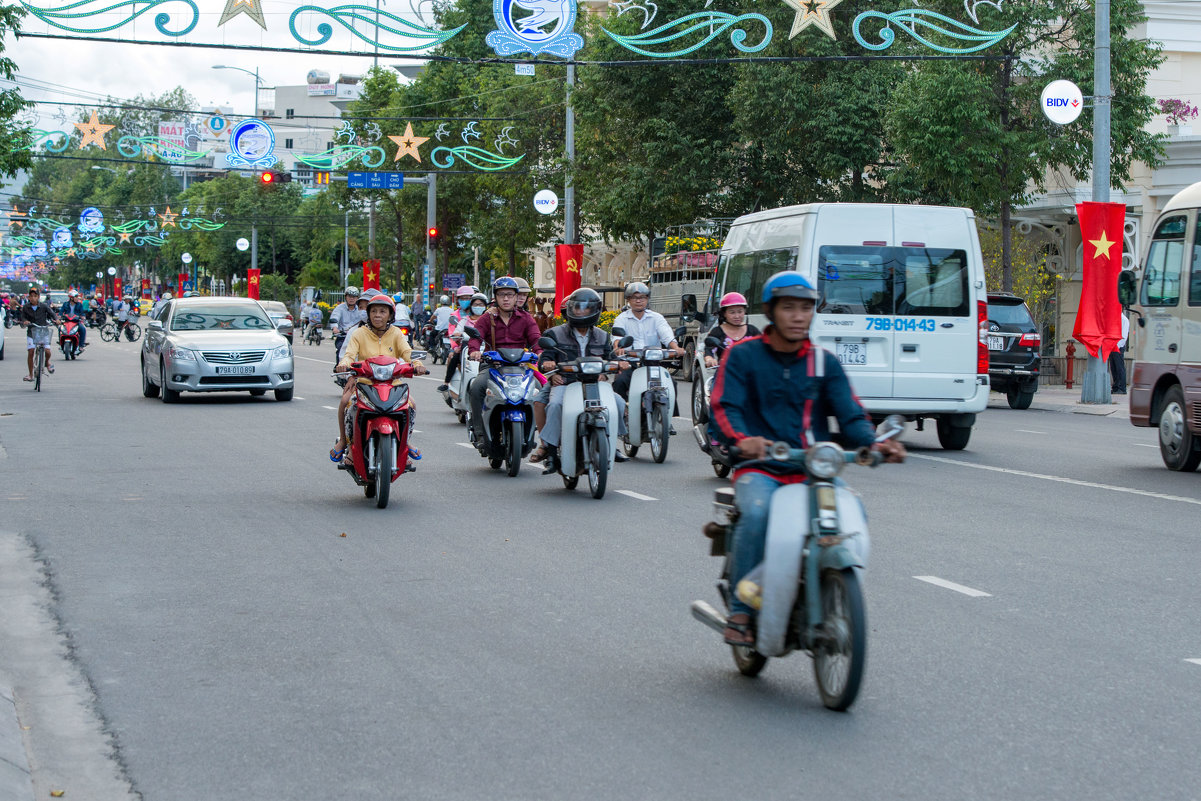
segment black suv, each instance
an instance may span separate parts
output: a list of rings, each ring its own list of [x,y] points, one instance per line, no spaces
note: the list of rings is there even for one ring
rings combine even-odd
[[[991,388],[1005,393],[1012,409],[1026,409],[1030,406],[1038,386],[1041,362],[1040,352],[1041,336],[1029,310],[1022,298],[1009,293],[989,293],[988,298],[988,327],[989,371]]]

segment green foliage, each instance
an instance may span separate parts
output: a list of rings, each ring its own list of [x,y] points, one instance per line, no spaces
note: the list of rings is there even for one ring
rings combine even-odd
[[[325,290],[336,290],[340,288],[340,275],[338,266],[331,261],[314,260],[305,265],[297,279],[297,286],[312,286]]]
[[[1048,241],[1046,237],[1036,232],[1026,235],[1015,235],[1011,244],[1012,284],[1011,292],[1025,299],[1041,332],[1054,323],[1054,299],[1057,283],[1064,277],[1052,271],[1047,265]],[[999,228],[985,226],[979,232],[986,277],[986,286],[992,289],[1000,288],[1003,278],[1002,236]]]
[[[23,149],[30,140],[29,125],[17,117],[25,110],[33,107],[34,103],[23,98],[16,87],[0,91],[0,173],[11,178],[18,171],[30,166],[31,161],[29,152]],[[0,5],[0,53],[4,52],[3,38],[9,33],[18,30],[20,20],[24,15],[24,9],[15,5]],[[0,77],[11,80],[16,76],[17,64],[7,57],[0,57]]]
[[[278,301],[290,304],[297,300],[297,293],[284,276],[275,274],[262,274],[260,278],[260,299]]]

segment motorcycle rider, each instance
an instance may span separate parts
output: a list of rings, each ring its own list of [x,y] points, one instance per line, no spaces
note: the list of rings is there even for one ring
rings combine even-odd
[[[704,358],[705,367],[712,368],[717,366],[725,352],[731,345],[750,337],[758,336],[762,333],[758,328],[746,322],[746,316],[749,304],[742,294],[735,292],[728,292],[719,301],[718,322],[707,334],[705,338],[711,337],[724,338],[724,345],[714,348],[706,347]]]
[[[331,334],[334,338],[336,354],[340,351],[348,331],[352,325],[365,319],[365,314],[356,307],[357,302],[361,294],[360,289],[356,286],[346,286],[343,302],[338,304],[331,313],[330,318]]]
[[[86,325],[84,321],[86,311],[77,291],[71,290],[68,294],[68,299],[62,306],[59,311],[60,316],[64,318],[68,315],[74,315],[77,319],[77,328],[79,339],[79,352],[82,352],[86,347]]]
[[[159,310],[173,298],[171,291],[164,291],[156,302],[152,308],[151,315],[152,317],[158,314]]]
[[[340,361],[345,352],[350,337],[359,328],[367,325],[367,310],[369,301],[381,293],[374,289],[369,288],[363,291],[359,296],[356,302],[356,310],[363,318],[349,324],[349,327],[343,330],[343,338],[340,345],[335,343],[335,361]]]
[[[543,351],[538,368],[542,373],[556,368],[556,359],[573,361],[583,356],[598,356],[608,360],[614,358],[614,341],[610,334],[597,327],[603,304],[600,295],[591,288],[581,287],[570,294],[563,303],[565,324],[548,329],[544,335],[556,341],[556,351]],[[574,381],[574,377],[556,373],[551,378],[545,408],[545,422],[540,430],[541,444],[529,458],[533,462],[547,461],[543,475],[553,474],[558,468],[558,452],[565,385]],[[619,436],[625,434],[625,400],[615,393],[618,415]],[[625,455],[618,451],[616,461],[626,461]]]
[[[21,307],[19,320],[22,326],[47,326],[57,321],[53,309],[40,299],[40,291],[36,285],[30,285],[28,292],[28,302]],[[32,382],[34,378],[34,354],[38,343],[44,345],[44,363],[47,373],[54,374],[54,368],[51,363],[51,353],[48,329],[35,330],[31,328],[26,332],[28,375],[22,380]]]
[[[718,369],[711,400],[713,427],[717,437],[725,446],[737,446],[739,460],[764,460],[771,442],[782,441],[797,449],[831,438],[827,417],[835,415],[842,437],[850,447],[869,446],[883,454],[888,462],[903,462],[907,452],[902,444],[892,440],[874,444],[874,427],[854,393],[836,356],[809,342],[809,331],[819,294],[805,278],[795,271],[783,271],[770,276],[762,288],[762,305],[770,324],[761,336],[744,339],[729,348]],[[739,515],[732,532],[730,586],[735,588],[740,580],[763,560],[771,494],[781,485],[801,481],[804,477],[771,470],[771,462],[741,469],[736,466],[733,479]],[[754,610],[734,595],[724,637],[729,645],[754,646]]]
[[[518,277],[514,277],[518,287],[516,308],[528,313],[530,312],[527,304],[531,289],[529,284],[524,278]]]
[[[685,350],[678,345],[673,332],[663,315],[648,308],[650,289],[644,282],[632,282],[626,286],[624,294],[628,308],[616,316],[611,327],[622,329],[634,339],[632,349],[655,348],[668,348],[678,357],[685,357]],[[634,367],[628,362],[620,361],[622,371],[613,382],[613,389],[619,396],[628,401],[629,388]],[[617,355],[623,355],[624,349],[618,348]],[[672,409],[673,416],[678,415],[678,409]],[[675,433],[674,424],[669,431]]]
[[[408,320],[412,323],[412,312],[410,308],[404,301],[404,296],[403,292],[397,292],[392,296],[396,307],[396,319],[401,320]]]
[[[497,304],[496,312],[482,315],[474,325],[483,339],[472,338],[467,344],[469,360],[476,361],[481,359],[481,349],[522,348],[541,354],[542,350],[538,343],[540,332],[532,316],[517,306],[519,285],[511,276],[500,276],[492,284],[493,296]],[[485,446],[484,425],[482,419],[483,402],[489,376],[481,371],[469,384],[468,393],[472,413],[470,422],[475,435],[476,448],[482,451]]]
[[[451,324],[447,330],[452,336],[461,324],[468,324],[478,328],[479,317],[487,312],[487,298],[483,293],[474,291],[474,287],[459,287],[457,294],[460,308],[452,316]],[[447,368],[444,381],[436,390],[440,392],[447,391],[456,370],[460,367],[464,349],[460,347],[456,349],[454,354],[447,361]]]
[[[392,324],[396,317],[395,302],[385,294],[379,293],[367,300],[367,322],[357,327],[348,337],[344,355],[337,365],[338,370],[344,371],[354,362],[372,358],[376,356],[389,356],[413,365],[415,375],[423,375],[427,372],[421,361],[412,361],[412,350],[405,336]],[[346,410],[358,381],[348,380],[344,389],[337,413],[337,420],[339,436],[330,454],[331,461],[340,462],[345,454],[347,444],[344,425]],[[417,453],[411,449],[412,455]]]
[[[306,322],[306,337],[314,327],[321,328],[323,320],[323,315],[322,311],[316,302],[311,302],[309,306]]]

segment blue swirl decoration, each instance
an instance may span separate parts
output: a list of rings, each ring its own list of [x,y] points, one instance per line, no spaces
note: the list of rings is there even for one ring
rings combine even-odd
[[[135,158],[145,150],[169,162],[191,162],[196,161],[208,155],[211,151],[198,152],[187,149],[172,141],[155,136],[149,136],[139,137],[127,135],[120,138],[117,143],[118,151],[127,158]]]
[[[464,145],[451,148],[443,146],[437,147],[430,153],[431,163],[440,168],[448,168],[455,163],[456,158],[476,169],[484,171],[494,171],[513,166],[524,158],[524,154],[513,157],[507,157],[473,146]]]
[[[986,31],[975,28],[938,13],[923,9],[911,9],[887,13],[867,10],[858,15],[853,22],[853,36],[859,44],[870,50],[881,51],[890,48],[896,39],[891,27],[894,23],[920,43],[934,50],[950,54],[963,54],[977,52],[997,44],[1005,38],[1017,27],[1017,23],[1002,31]],[[880,19],[885,24],[878,34],[881,41],[877,43],[870,43],[861,36],[860,25],[867,19]],[[919,33],[917,29],[919,25],[933,32],[951,39],[974,44],[962,47],[948,47],[938,44]]]
[[[46,151],[53,153],[60,153],[67,149],[71,142],[69,133],[62,131],[48,131],[40,129],[31,129],[27,146],[17,149],[24,150],[34,150],[38,145],[42,145]],[[62,137],[57,143],[53,142],[54,137]]]
[[[296,7],[289,19],[289,29],[294,39],[302,44],[315,47],[325,44],[333,36],[334,28],[326,21],[317,25],[317,38],[309,38],[301,34],[296,27],[297,19],[301,14],[309,13],[327,16],[344,27],[355,36],[374,48],[396,52],[419,51],[445,42],[461,31],[467,24],[445,31],[428,28],[404,19],[387,11],[373,7],[357,5],[345,5],[328,8],[312,5]],[[394,44],[383,41],[384,33],[410,41]],[[359,22],[366,29],[375,29],[375,39],[359,31]]]
[[[386,157],[384,149],[378,146],[339,145],[318,154],[305,155],[296,153],[296,160],[308,166],[321,170],[338,169],[359,158],[364,166],[374,168],[382,165]]]
[[[67,5],[52,8],[42,7],[23,0],[19,0],[20,4],[31,14],[51,26],[74,33],[95,34],[110,32],[131,22],[151,10],[173,3],[182,4],[191,18],[182,29],[176,30],[167,29],[172,21],[169,13],[161,11],[154,16],[155,26],[161,34],[174,37],[184,36],[192,31],[199,21],[199,8],[193,0],[123,0],[114,3],[107,0],[78,0]],[[112,24],[104,25],[97,18],[112,19],[105,16],[113,13],[123,14],[124,18]]]
[[[573,31],[577,13],[576,0],[493,0],[493,15],[497,28],[486,36],[485,41],[501,57],[527,52],[535,56],[541,53],[548,53],[570,59],[584,44],[583,37]],[[515,19],[515,9],[534,13]]]
[[[706,11],[690,14],[646,32],[629,36],[623,36],[602,28],[603,32],[623,47],[639,54],[657,58],[680,57],[694,52],[720,37],[731,27],[730,39],[735,48],[746,53],[760,52],[770,44],[773,34],[773,27],[768,18],[760,14],[750,13],[737,16],[728,13],[715,11]],[[650,46],[665,44],[701,32],[708,31],[701,40],[684,49],[656,52],[643,48]],[[746,47],[747,31],[742,27],[737,27],[747,22],[763,23],[764,35],[758,44]]]

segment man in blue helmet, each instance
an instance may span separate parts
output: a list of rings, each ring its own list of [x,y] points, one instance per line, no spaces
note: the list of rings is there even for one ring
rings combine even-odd
[[[761,336],[744,339],[727,349],[717,372],[711,398],[712,434],[726,447],[737,446],[740,460],[764,460],[770,443],[782,441],[797,449],[831,438],[828,417],[837,417],[842,438],[849,447],[871,446],[892,462],[904,461],[906,450],[898,441],[874,442],[874,427],[854,393],[836,356],[810,343],[809,330],[819,294],[803,276],[793,270],[774,273],[762,287],[761,304],[770,324]],[[768,462],[736,469],[733,478],[739,516],[732,532],[730,582],[731,588],[763,560],[771,494],[782,484],[803,480],[803,476],[789,475],[773,469]],[[754,610],[733,595],[725,638],[730,645],[754,646]]]

